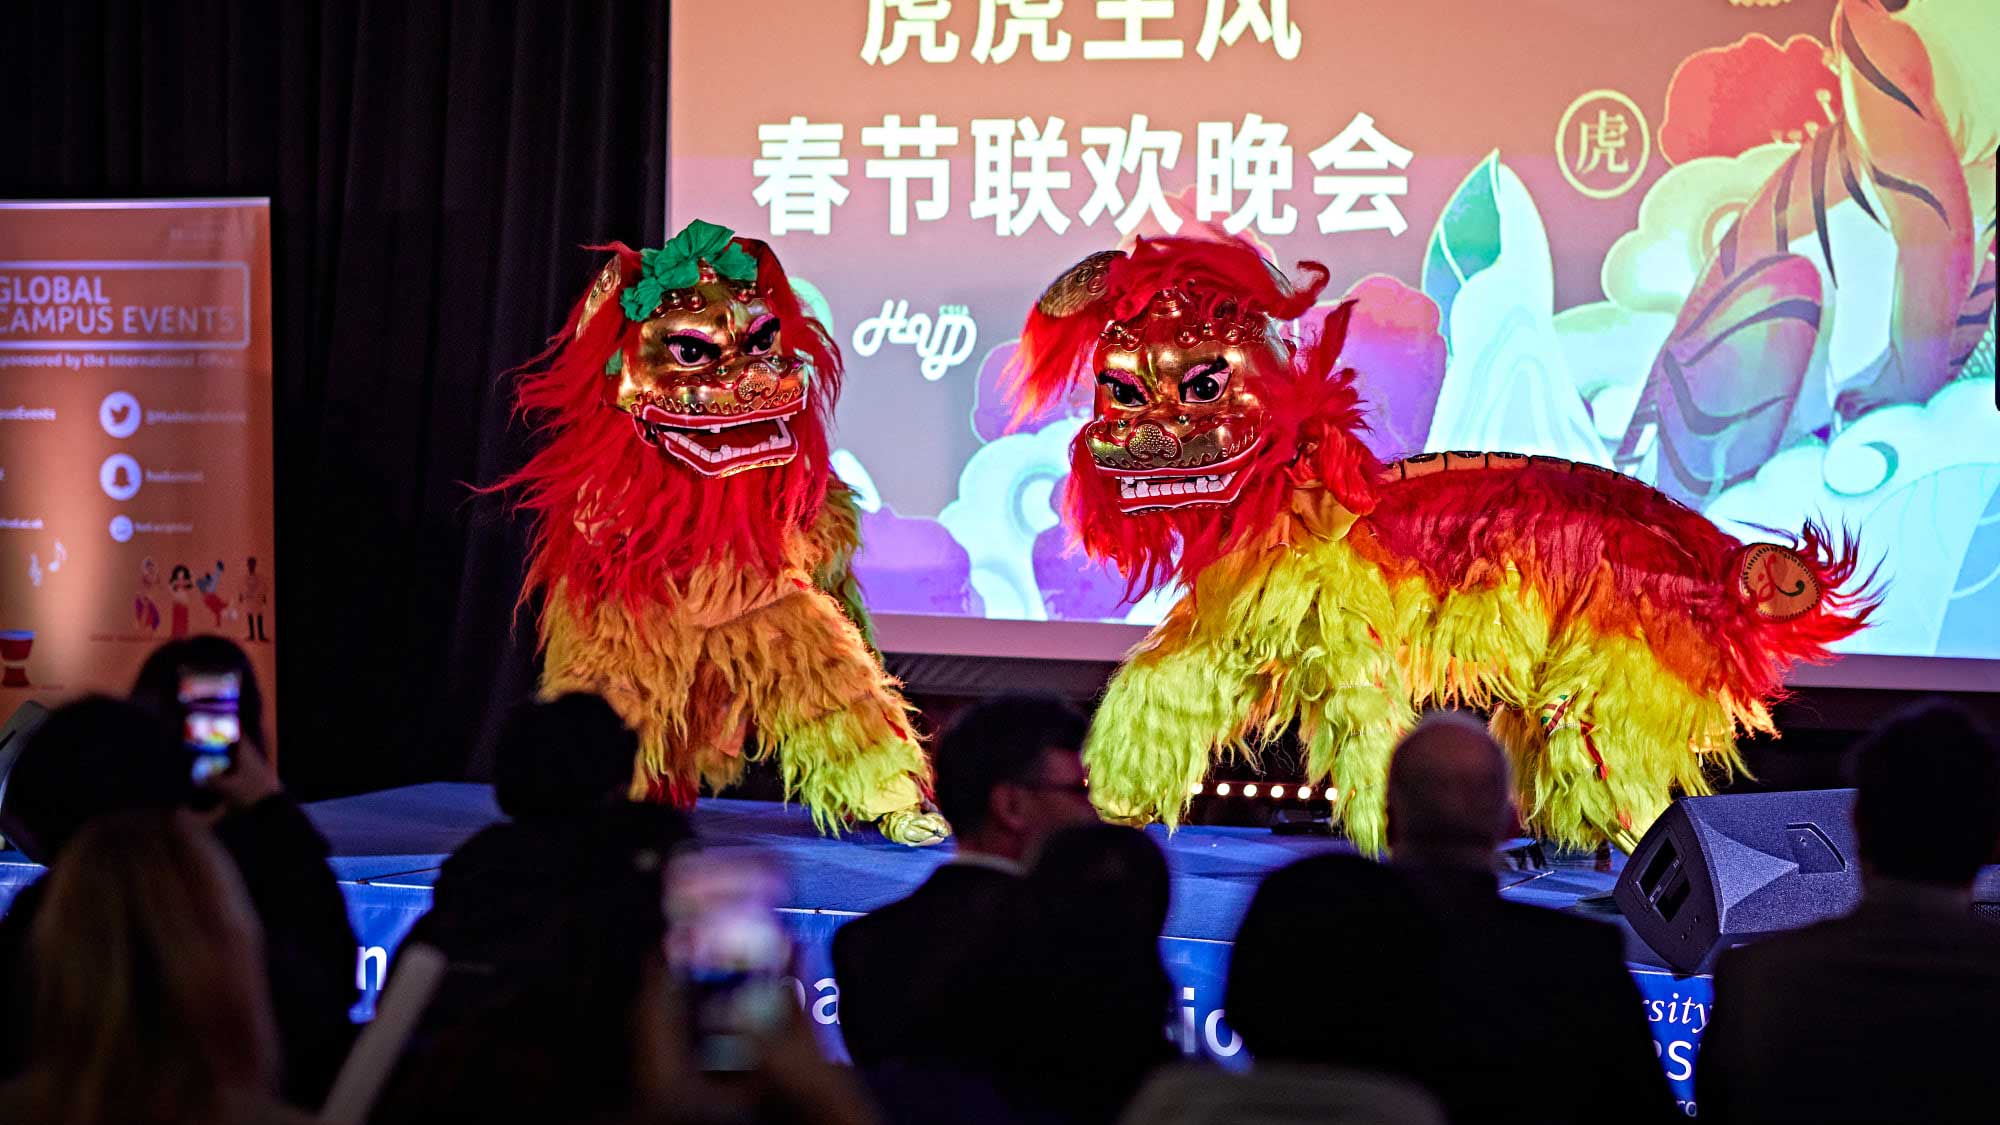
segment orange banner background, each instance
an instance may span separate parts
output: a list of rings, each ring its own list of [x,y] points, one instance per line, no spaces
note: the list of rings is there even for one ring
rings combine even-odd
[[[263,638],[275,638],[269,210],[264,200],[0,204],[0,658],[5,658],[0,714],[31,697],[48,703],[94,690],[122,694],[151,648],[175,635],[215,632],[245,644],[265,692],[267,734],[275,734],[275,645],[251,639],[261,616]]]

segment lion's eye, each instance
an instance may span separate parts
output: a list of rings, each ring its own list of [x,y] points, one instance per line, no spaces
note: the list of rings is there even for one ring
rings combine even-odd
[[[770,353],[776,348],[780,329],[780,320],[775,316],[767,314],[753,324],[745,339],[744,350],[746,354],[757,355]]]
[[[1122,406],[1133,407],[1144,405],[1146,396],[1138,386],[1109,371],[1102,371],[1097,376],[1097,382],[1108,389],[1114,401]]]
[[[1205,363],[1188,374],[1180,383],[1180,395],[1183,402],[1192,403],[1209,403],[1218,400],[1227,386],[1230,378],[1230,368],[1225,360],[1215,359]]]
[[[670,337],[665,343],[666,351],[675,363],[690,367],[706,365],[719,358],[720,350],[712,343],[700,337],[683,334]]]

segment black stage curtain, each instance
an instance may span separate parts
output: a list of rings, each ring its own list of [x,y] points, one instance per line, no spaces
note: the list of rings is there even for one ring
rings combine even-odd
[[[10,197],[269,195],[273,204],[277,499],[276,616],[283,773],[307,797],[476,773],[499,716],[532,686],[532,622],[514,614],[525,532],[494,498],[474,499],[470,484],[494,482],[525,457],[526,437],[511,415],[503,371],[535,354],[591,277],[597,259],[580,246],[613,238],[657,246],[664,238],[667,0],[136,2],[53,0],[15,11],[0,56],[2,193]]]

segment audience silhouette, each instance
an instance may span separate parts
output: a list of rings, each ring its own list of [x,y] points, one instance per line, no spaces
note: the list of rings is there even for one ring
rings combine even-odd
[[[1860,744],[1854,753],[1854,826],[1863,876],[1863,897],[1852,913],[1723,953],[1715,973],[1715,1003],[1695,1071],[1700,1115],[1726,1122],[1992,1121],[2000,1106],[2000,927],[1970,917],[1970,889],[1981,865],[1994,862],[2000,843],[2000,747],[1992,731],[1958,707],[1930,703],[1894,715]]]
[[[1507,758],[1482,724],[1465,715],[1445,712],[1428,716],[1395,748],[1388,783],[1388,835],[1394,867],[1429,914],[1441,942],[1435,978],[1442,1007],[1437,1026],[1451,1030],[1434,1044],[1429,1081],[1454,1120],[1540,1123],[1661,1120],[1677,1114],[1643,1016],[1640,995],[1624,963],[1621,935],[1611,924],[1501,899],[1493,859],[1514,824]]]
[[[1438,1051],[1445,1037],[1438,981],[1440,930],[1402,880],[1386,868],[1358,856],[1329,854],[1298,861],[1271,874],[1261,883],[1245,915],[1232,950],[1225,1000],[1228,1018],[1256,1062],[1328,1066],[1423,1085],[1432,1083]]]
[[[1039,850],[1022,888],[1024,901],[1010,941],[1000,1009],[994,1013],[1008,1046],[994,1058],[1006,1068],[1005,1084],[1012,1099],[1039,1120],[1111,1123],[1153,1069],[1180,1057],[1166,1033],[1175,1016],[1172,983],[1161,960],[1159,941],[1169,909],[1169,873],[1163,853],[1143,831],[1114,824],[1069,827],[1050,836]]]
[[[344,902],[329,866],[327,843],[281,786],[261,747],[255,678],[239,648],[221,638],[199,638],[162,645],[140,675],[136,697],[150,706],[93,696],[57,709],[25,747],[8,782],[8,832],[32,857],[59,869],[67,840],[97,817],[111,812],[202,806],[247,891],[262,929],[269,990],[282,1046],[281,1085],[287,1099],[301,1107],[318,1106],[353,1038],[348,1013],[359,996],[355,981],[356,945]],[[181,669],[234,671],[242,678],[244,739],[231,768],[198,787],[191,780],[188,755],[179,743],[178,697],[153,685],[160,678],[177,680]],[[34,967],[24,948],[44,894],[40,880],[23,889],[0,921],[0,979],[6,979],[4,1042],[0,1042],[0,1074],[18,1070],[35,1033],[25,997],[33,994]]]
[[[1080,753],[1087,720],[1059,700],[1015,694],[966,707],[937,740],[935,801],[957,831],[948,856],[910,895],[840,927],[831,946],[852,1076],[825,1060],[808,1017],[788,1001],[755,1029],[741,1072],[719,1075],[694,985],[716,986],[683,956],[721,913],[688,912],[687,862],[716,872],[680,811],[629,800],[639,741],[600,697],[524,702],[508,716],[495,754],[495,797],[506,819],[474,834],[442,864],[430,909],[402,943],[425,968],[388,985],[410,1017],[378,1020],[342,1080],[335,1117],[373,1121],[782,1122],[1050,1125],[1659,1121],[1693,1111],[1723,1122],[1974,1120],[2000,1102],[2000,926],[1973,917],[1971,891],[1982,866],[2000,857],[2000,742],[1965,709],[1932,702],[1892,716],[1855,749],[1855,825],[1864,895],[1853,913],[1724,953],[1689,1104],[1672,1101],[1616,926],[1503,898],[1495,858],[1519,824],[1507,757],[1473,716],[1430,714],[1396,746],[1387,779],[1387,863],[1329,848],[1276,870],[1258,884],[1233,943],[1223,1006],[1251,1065],[1235,1075],[1184,1057],[1175,989],[1161,946],[1174,896],[1164,837],[1097,819]],[[58,709],[31,735],[11,772],[0,830],[48,868],[0,918],[0,1121],[285,1123],[310,1121],[350,1043],[356,945],[322,839],[271,770],[257,680],[240,648],[218,637],[169,642],[148,658],[128,701],[89,696]],[[243,737],[226,772],[197,781],[182,736],[188,675],[239,677]],[[771,950],[784,951],[776,914],[760,904]]]
[[[47,878],[28,941],[35,968],[31,999],[34,1033],[25,1073],[0,1090],[0,1121],[109,1125],[142,1122],[182,1125],[271,1125],[312,1120],[276,1100],[280,1052],[265,976],[262,932],[233,862],[186,810],[99,812],[66,841],[60,862]]]
[[[990,1049],[991,1025],[1001,999],[994,991],[1008,936],[1021,905],[1023,867],[1044,839],[1061,828],[1098,819],[1088,800],[1080,752],[1087,724],[1080,714],[1058,701],[1028,697],[1007,697],[974,705],[956,719],[940,737],[936,753],[936,800],[955,832],[956,852],[912,895],[846,925],[835,936],[832,953],[841,992],[841,1026],[849,1054],[864,1069],[895,1061],[985,1059]]]

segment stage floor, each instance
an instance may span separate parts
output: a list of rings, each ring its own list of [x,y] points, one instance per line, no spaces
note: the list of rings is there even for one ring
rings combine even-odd
[[[817,834],[804,808],[757,801],[706,799],[692,813],[694,828],[708,847],[754,849],[780,860],[791,877],[792,909],[833,914],[861,914],[905,896],[953,854],[951,843],[918,850],[888,843],[868,829],[833,840]],[[305,810],[333,845],[335,873],[343,882],[429,888],[445,856],[479,829],[501,818],[488,786],[464,783],[434,783],[309,804]],[[1269,872],[1308,855],[1346,848],[1342,842],[1324,837],[1278,835],[1256,828],[1186,827],[1170,836],[1157,826],[1147,830],[1165,850],[1174,882],[1166,937],[1229,942],[1259,883]],[[1588,862],[1558,863],[1540,875],[1512,873],[1503,894],[1514,901],[1585,913],[1625,930],[1629,959],[1636,965],[1664,968],[1615,913],[1580,910],[1579,900],[1609,892],[1616,875],[1593,871]]]

